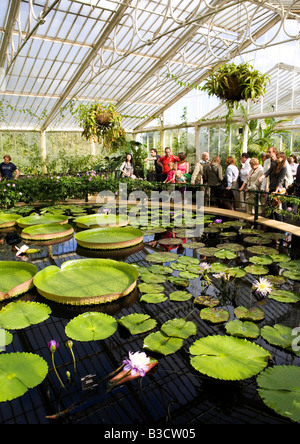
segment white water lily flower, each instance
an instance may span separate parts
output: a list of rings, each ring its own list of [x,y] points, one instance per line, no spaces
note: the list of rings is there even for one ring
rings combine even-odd
[[[143,377],[148,369],[148,365],[150,364],[150,358],[143,352],[139,352],[133,353],[129,352],[129,359],[127,359],[122,362],[126,365],[124,365],[124,371],[131,371],[131,375],[134,376],[139,372],[139,375]]]
[[[18,257],[22,254],[27,252],[26,251],[30,248],[28,246],[24,245],[20,248],[16,247],[17,250],[16,257]]]
[[[258,293],[262,295],[263,296],[267,296],[273,289],[272,283],[268,280],[265,278],[259,278],[259,280],[256,280],[253,284],[253,289],[256,289],[256,293]]]
[[[211,267],[211,265],[206,262],[201,262],[203,263],[200,263],[199,267],[200,267],[202,271],[206,271],[210,269]]]

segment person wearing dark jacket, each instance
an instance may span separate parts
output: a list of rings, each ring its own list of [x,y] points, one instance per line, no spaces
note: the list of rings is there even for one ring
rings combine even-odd
[[[219,187],[221,186],[223,178],[223,173],[221,164],[221,160],[219,156],[215,156],[212,160],[206,167],[203,172],[203,180],[209,188],[210,192],[210,206],[218,206],[218,199],[220,195]]]

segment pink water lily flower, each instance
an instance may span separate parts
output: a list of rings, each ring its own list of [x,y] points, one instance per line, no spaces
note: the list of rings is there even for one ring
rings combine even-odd
[[[129,352],[129,358],[123,361],[124,365],[124,371],[130,371],[132,376],[135,376],[138,372],[141,377],[144,377],[150,363],[150,358],[143,352],[139,352],[133,353]]]

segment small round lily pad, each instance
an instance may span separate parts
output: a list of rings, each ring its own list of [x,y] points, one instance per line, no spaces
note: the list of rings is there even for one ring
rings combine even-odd
[[[217,323],[226,322],[229,320],[230,314],[227,310],[220,308],[209,307],[202,309],[200,312],[200,318],[203,320],[208,321],[212,323]]]

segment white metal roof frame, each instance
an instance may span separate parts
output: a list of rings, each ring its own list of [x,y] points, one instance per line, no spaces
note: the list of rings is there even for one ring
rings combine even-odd
[[[200,84],[207,76],[212,68],[224,63],[243,53],[251,45],[261,48],[273,44],[283,29],[287,40],[298,40],[300,36],[300,0],[211,0],[22,0],[1,0],[0,23],[0,129],[33,129],[41,131],[57,129],[68,130],[79,130],[74,117],[66,105],[73,99],[84,102],[94,100],[114,103],[118,111],[125,116],[123,124],[127,130],[142,130],[148,123],[181,98],[188,92],[188,88],[182,88],[167,75],[173,74],[185,82]],[[266,43],[259,39],[272,29],[276,30]]]

